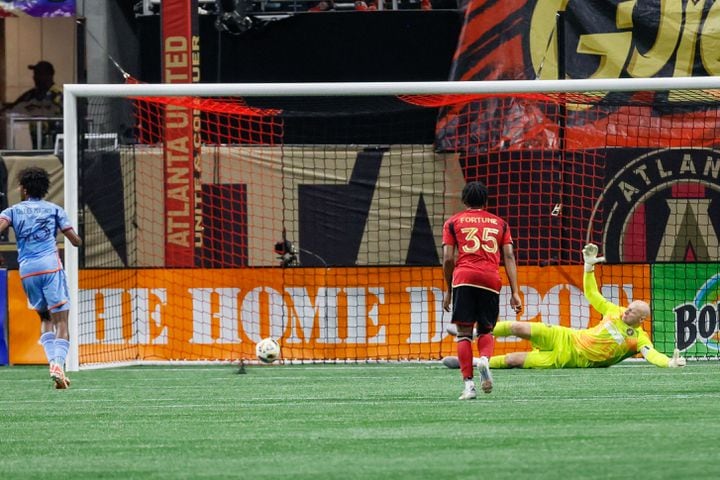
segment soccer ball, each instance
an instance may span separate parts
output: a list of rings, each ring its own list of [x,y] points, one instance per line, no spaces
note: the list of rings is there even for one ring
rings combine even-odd
[[[279,343],[275,340],[271,338],[265,338],[256,344],[256,353],[257,357],[261,362],[266,363],[272,363],[279,358],[281,352]]]

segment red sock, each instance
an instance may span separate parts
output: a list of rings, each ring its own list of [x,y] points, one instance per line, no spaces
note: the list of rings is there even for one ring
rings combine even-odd
[[[457,351],[460,368],[463,379],[468,379],[473,378],[473,349],[471,339],[466,337],[459,337],[457,343]]]
[[[476,343],[480,357],[484,356],[489,359],[493,354],[494,350],[494,336],[490,333],[486,334],[482,334],[477,337]]]

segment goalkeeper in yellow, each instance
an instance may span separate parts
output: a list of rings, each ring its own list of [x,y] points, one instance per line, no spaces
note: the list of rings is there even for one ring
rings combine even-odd
[[[659,367],[684,367],[687,361],[679,355],[679,350],[675,350],[671,359],[654,348],[649,336],[641,327],[642,321],[650,315],[650,306],[642,300],[635,300],[626,307],[616,305],[604,298],[599,291],[594,274],[595,264],[605,261],[603,257],[597,257],[598,247],[592,243],[583,248],[584,268],[583,288],[585,296],[594,309],[603,315],[602,321],[594,327],[583,329],[576,329],[533,322],[499,321],[493,331],[495,337],[515,336],[531,341],[534,350],[527,352],[517,352],[491,357],[489,367],[494,369],[509,368],[584,368],[607,367],[639,353],[649,362]],[[446,357],[442,362],[450,368],[454,367],[453,357]]]

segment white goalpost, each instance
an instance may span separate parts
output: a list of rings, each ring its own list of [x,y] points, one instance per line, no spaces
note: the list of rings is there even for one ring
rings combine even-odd
[[[688,102],[704,106],[686,118],[720,134],[720,77],[680,78],[371,83],[245,84],[64,84],[64,207],[73,225],[104,214],[114,222],[113,248],[123,251],[121,265],[84,260],[90,275],[81,270],[81,252],[65,240],[65,264],[70,295],[68,372],[90,365],[122,365],[161,362],[254,361],[252,345],[264,336],[279,338],[286,361],[432,360],[453,352],[453,345],[442,331],[448,320],[439,307],[444,286],[441,268],[433,262],[440,246],[442,221],[458,206],[457,187],[476,174],[498,192],[497,206],[511,213],[513,232],[525,246],[523,294],[532,308],[519,320],[564,323],[593,321],[582,295],[564,276],[577,270],[575,245],[593,239],[600,243],[627,242],[639,214],[630,205],[624,224],[607,205],[609,188],[625,170],[623,165],[606,165],[606,149],[638,149],[627,159],[642,168],[640,154],[685,148],[713,150],[720,145],[672,136],[669,122],[653,140],[584,145],[579,126],[595,122],[602,126],[623,117],[622,132],[645,120],[625,119],[629,115],[654,115],[652,103],[636,110],[633,92],[700,92]],[[649,295],[659,310],[671,310],[690,304],[683,315],[654,316],[655,341],[680,344],[697,357],[717,357],[717,328],[701,321],[712,301],[690,291],[672,293],[667,278],[685,271],[686,283],[720,290],[718,266],[702,257],[717,253],[717,233],[711,223],[697,230],[707,248],[698,254],[698,268],[683,270],[664,242],[643,234],[642,242],[658,256],[634,259],[623,248],[603,271],[612,300],[625,301],[636,295]],[[282,115],[293,108],[319,122],[350,98],[393,97],[439,109],[447,123],[435,124],[436,131],[488,132],[453,148],[407,141],[416,134],[398,135],[399,143],[370,137],[341,144],[333,136],[315,138],[298,126],[297,140],[289,142],[291,125]],[[124,176],[115,193],[124,198],[121,208],[98,215],[82,197],[81,160],[85,150],[79,102],[98,98],[150,103],[158,118],[136,120],[153,140],[121,147],[112,159]],[[174,229],[172,203],[180,196],[166,193],[173,181],[170,122],[165,116],[182,109],[192,112],[181,128],[196,128],[196,164],[186,179],[191,212],[177,213],[189,221],[190,247],[178,247],[171,237],[188,233]],[[489,114],[490,109],[509,109],[542,101],[553,107],[541,107],[549,124],[561,125],[539,149],[527,122],[513,125],[516,136],[526,136],[514,144],[510,133],[499,143],[494,138],[509,117]],[[674,199],[667,231],[692,241],[679,217],[689,212],[705,222],[714,193],[701,200]],[[702,183],[711,191],[718,182],[716,159],[707,169],[676,176],[679,184]],[[600,98],[616,91],[632,108],[613,106],[599,116],[594,109]],[[639,204],[654,195],[649,180],[626,197]],[[345,211],[363,200],[369,206],[362,212],[322,219],[330,210]],[[354,247],[352,262],[332,245],[349,240]],[[410,126],[403,120],[373,129],[394,132]],[[93,252],[106,250],[107,226],[105,235],[88,247]],[[276,106],[278,99],[303,99],[304,104]],[[675,121],[681,113],[662,114],[652,120]],[[569,318],[548,318],[555,309]],[[670,187],[666,180],[653,186],[656,190]],[[528,191],[516,192],[513,185],[527,185]],[[314,101],[322,102],[322,112],[316,114]],[[94,205],[103,205],[100,188]],[[350,109],[336,118],[352,116]],[[509,343],[498,348],[524,346]]]

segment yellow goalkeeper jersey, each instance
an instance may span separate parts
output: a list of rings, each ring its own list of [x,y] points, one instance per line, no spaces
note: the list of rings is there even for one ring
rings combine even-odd
[[[572,340],[580,363],[587,363],[586,367],[600,367],[612,365],[638,353],[644,347],[653,348],[650,338],[646,332],[640,327],[630,327],[622,321],[622,315],[626,308],[617,305],[605,299],[600,293],[593,272],[584,274],[584,294],[594,309],[603,315],[602,321],[594,327],[573,331]]]

